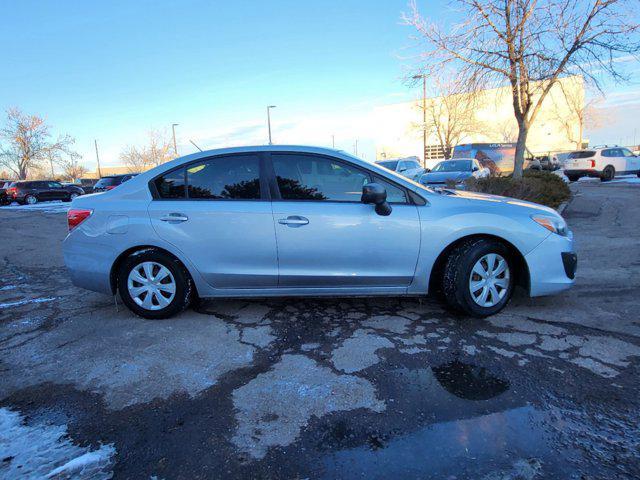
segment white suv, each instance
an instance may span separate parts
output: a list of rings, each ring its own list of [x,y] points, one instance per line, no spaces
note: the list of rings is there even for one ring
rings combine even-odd
[[[582,176],[597,177],[604,181],[612,180],[616,175],[633,174],[637,174],[640,178],[640,158],[632,153],[629,149],[622,147],[599,147],[595,148],[570,152],[565,161],[565,174],[571,181],[575,181]]]

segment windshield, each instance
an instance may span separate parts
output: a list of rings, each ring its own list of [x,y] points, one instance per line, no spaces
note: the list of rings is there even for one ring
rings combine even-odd
[[[594,156],[595,155],[595,151],[576,151],[568,154],[567,158],[570,159],[576,159],[589,158]]]
[[[380,165],[390,170],[395,171],[397,167],[398,161],[381,161],[383,162],[378,162],[378,165]]]
[[[444,161],[437,164],[432,171],[435,172],[454,172],[471,171],[472,167],[472,162],[469,160],[453,160],[449,161]]]

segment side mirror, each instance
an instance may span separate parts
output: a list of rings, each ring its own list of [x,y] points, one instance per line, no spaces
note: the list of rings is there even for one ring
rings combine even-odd
[[[476,166],[474,166],[472,170],[475,172],[480,170],[479,169],[477,166]]]
[[[392,210],[391,206],[387,202],[387,194],[386,190],[382,185],[375,183],[371,183],[363,186],[362,193],[361,202],[367,204],[374,204],[376,213],[382,216],[387,216],[391,214]]]

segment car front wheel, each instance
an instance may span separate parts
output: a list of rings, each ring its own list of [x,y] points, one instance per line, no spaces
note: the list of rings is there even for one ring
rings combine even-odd
[[[35,195],[27,194],[24,199],[24,203],[30,205],[36,204],[38,201],[37,197]]]
[[[146,249],[134,253],[124,260],[118,272],[118,288],[122,299],[126,306],[136,314],[146,319],[162,319],[170,317],[184,310],[189,306],[193,293],[193,283],[184,266],[175,258],[159,250],[153,249]]]
[[[442,290],[447,303],[455,310],[477,317],[485,317],[497,313],[505,307],[509,301],[513,292],[514,284],[514,275],[513,264],[509,251],[504,244],[492,239],[472,239],[461,244],[452,251],[447,259],[444,269],[442,281]]]

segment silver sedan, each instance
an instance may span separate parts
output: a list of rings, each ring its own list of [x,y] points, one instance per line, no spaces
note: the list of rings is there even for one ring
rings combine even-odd
[[[223,149],[197,153],[161,165],[108,192],[76,198],[69,213],[69,234],[64,243],[64,257],[74,285],[111,295],[119,293],[124,303],[135,313],[146,318],[165,318],[184,310],[197,297],[414,295],[419,296],[438,291],[453,309],[479,317],[495,314],[507,304],[517,284],[525,288],[531,296],[554,294],[572,286],[577,265],[571,233],[562,217],[553,209],[522,201],[467,192],[435,191],[344,152],[323,148],[275,145]]]

